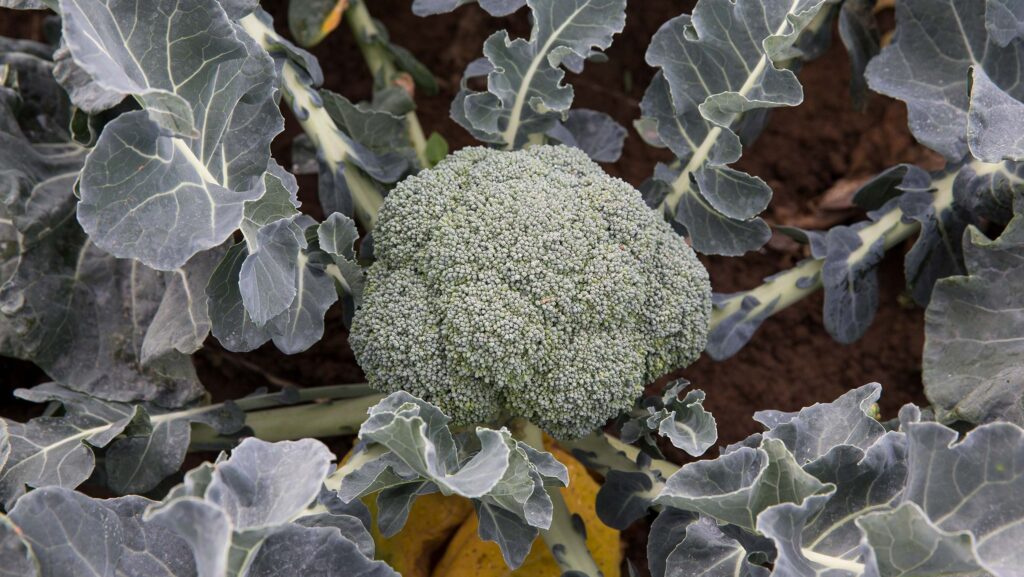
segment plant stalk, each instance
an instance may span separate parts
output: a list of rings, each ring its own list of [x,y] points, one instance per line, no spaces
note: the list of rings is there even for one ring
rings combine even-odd
[[[331,394],[338,392],[346,396],[334,397],[329,401],[283,406],[247,412],[244,425],[250,429],[254,437],[271,442],[309,438],[321,438],[355,434],[367,416],[368,409],[382,400],[383,395],[375,393],[362,396],[349,397],[347,392],[336,391],[334,387],[325,387],[319,392]],[[221,449],[232,446],[236,443],[232,437],[219,435],[215,430],[201,423],[193,423],[190,449],[195,450]],[[310,397],[302,400],[310,400],[323,397]]]
[[[385,86],[394,83],[399,73],[393,57],[377,40],[381,35],[363,0],[353,0],[344,15],[344,19],[352,32],[367,65],[375,79],[380,79]],[[405,115],[408,136],[421,168],[429,168],[429,161],[426,150],[427,142],[421,124],[414,109]]]
[[[641,466],[637,462],[640,457],[640,450],[607,433],[596,432],[586,437],[570,441],[559,441],[560,445],[569,450],[590,469],[606,477],[609,471],[615,470],[644,473],[650,477],[652,484],[652,493],[659,493],[664,486],[664,480],[670,477],[681,467],[663,459],[650,459],[646,466]]]
[[[376,222],[378,211],[383,202],[383,195],[375,184],[352,162],[353,151],[341,136],[342,133],[324,107],[321,99],[305,71],[285,57],[282,65],[281,78],[282,94],[304,131],[315,144],[328,168],[336,175],[343,174],[351,194],[357,218],[367,230],[372,230]],[[267,51],[275,52],[274,46],[280,43],[281,37],[271,28],[258,19],[255,15],[251,14],[240,20],[241,27]]]
[[[730,295],[715,306],[711,314],[710,329],[712,332],[725,321],[738,314],[743,314],[742,322],[773,315],[812,294],[823,286],[821,275],[826,259],[805,259],[788,271],[775,275],[756,288]],[[852,262],[862,259],[876,242],[881,241],[885,252],[919,232],[921,224],[915,221],[905,221],[900,207],[893,207],[874,222],[857,231],[862,245],[847,258]],[[936,214],[949,209],[954,201],[953,188],[960,171],[952,171],[933,181],[934,194],[932,205]],[[1002,164],[991,164],[975,160],[960,169],[968,168],[980,176],[1006,170]],[[742,311],[744,302],[748,297],[755,299],[757,304],[747,311]]]
[[[552,522],[548,529],[541,530],[541,535],[559,566],[563,575],[572,575],[582,577],[601,577],[602,573],[591,555],[586,542],[586,530],[581,517],[570,512],[560,488],[550,487],[546,489],[553,506]],[[513,433],[518,439],[539,451],[545,451],[542,432],[537,426],[522,419],[515,419],[511,425]]]
[[[709,130],[702,141],[694,148],[693,153],[685,165],[678,161],[672,166],[682,166],[682,170],[672,183],[672,189],[660,205],[660,209],[670,218],[674,218],[680,200],[686,193],[693,193],[698,202],[708,205],[699,192],[691,191],[691,175],[704,164],[723,132],[722,126],[715,126]],[[772,63],[766,53],[749,72],[745,83],[736,91],[741,95],[745,96],[753,89],[764,70],[769,66],[793,69],[804,60],[797,58]],[[831,10],[824,6],[811,22],[805,27],[797,41],[818,34],[823,26],[831,22]],[[774,33],[776,36],[782,34],[789,25],[789,18],[785,18]],[[742,114],[733,114],[727,126],[731,127],[741,118]]]

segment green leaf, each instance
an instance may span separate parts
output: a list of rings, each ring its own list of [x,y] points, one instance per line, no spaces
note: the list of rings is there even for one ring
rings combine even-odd
[[[688,525],[685,530],[685,536],[664,560],[666,568],[665,577],[681,577],[685,575],[700,575],[710,577],[766,577],[770,574],[767,569],[751,563],[748,558],[749,554],[740,542],[725,534],[712,519],[705,517]]]
[[[193,351],[204,340],[206,327],[202,313],[206,297],[198,290],[189,296],[179,283],[189,283],[195,290],[203,286],[209,263],[200,259],[171,274],[156,272],[138,263],[115,259],[98,248],[74,219],[76,200],[72,189],[85,150],[71,144],[34,145],[8,134],[0,134],[0,158],[11,177],[3,182],[4,211],[10,224],[0,223],[0,228],[13,227],[19,239],[16,267],[0,290],[0,345],[6,354],[33,361],[62,385],[116,401],[145,400],[172,407],[187,403],[203,394],[191,363],[181,351]],[[168,313],[167,308],[187,304],[197,317],[188,320]]]
[[[679,394],[690,384],[686,380],[680,379],[668,384],[660,397],[651,397],[643,399],[637,404],[647,414],[630,419],[622,425],[621,438],[623,442],[632,444],[642,440],[642,448],[657,459],[662,457],[654,435],[664,436],[676,447],[695,457],[701,455],[717,441],[717,426],[714,417],[703,408],[705,393],[699,390],[689,391],[683,399],[679,399]]]
[[[553,127],[560,114],[568,110],[573,97],[573,88],[562,83],[564,76],[562,64],[577,72],[581,70],[583,61],[611,45],[612,36],[623,29],[625,21],[625,0],[527,0],[533,15],[530,40],[511,40],[506,32],[500,31],[488,38],[484,46],[484,53],[491,65],[486,92],[471,92],[466,87],[466,80],[475,75],[474,66],[468,67],[463,80],[463,88],[452,105],[452,117],[480,140],[516,148],[522,146],[531,134],[543,134]]]
[[[1024,429],[1010,423],[995,423],[979,426],[959,440],[956,431],[936,423],[915,423],[908,427],[910,463],[905,499],[920,506],[921,510],[942,532],[969,532],[973,539],[973,547],[978,560],[988,571],[996,575],[1004,575],[1016,570],[1024,560],[1024,551],[1015,545],[1024,541],[1024,510],[1014,498],[1024,487]]]
[[[63,38],[76,65],[105,90],[135,97],[145,109],[124,114],[106,126],[83,169],[80,186],[79,220],[97,246],[118,257],[136,259],[156,269],[171,270],[184,264],[192,255],[223,243],[242,222],[244,203],[259,198],[264,193],[263,176],[270,158],[269,143],[284,126],[275,98],[276,76],[271,58],[227,15],[220,4],[193,0],[162,0],[142,14],[132,10],[111,10],[102,0],[63,0]],[[77,102],[88,111],[88,102]]]
[[[1017,289],[1024,281],[1024,216],[1017,216],[997,240],[991,241],[973,226],[965,237],[964,250],[968,276],[951,277],[937,282],[925,318],[926,339],[923,360],[923,377],[926,395],[941,411],[940,418],[980,423],[1001,419],[1024,424],[1024,396],[1021,385],[1024,381],[1024,371],[1019,360],[1024,351],[1024,340],[1021,336],[1024,325],[1024,295]]]
[[[823,457],[835,446],[846,445],[865,450],[885,433],[885,428],[870,414],[881,394],[881,386],[874,382],[850,391],[829,403],[818,403],[794,413],[775,411],[757,411],[753,417],[769,430],[762,436],[781,440],[799,464],[805,466]]]
[[[433,167],[447,156],[449,152],[449,147],[448,143],[440,133],[436,132],[432,132],[428,138],[426,144],[426,153],[429,164],[429,167]]]
[[[15,393],[18,398],[38,403],[59,402],[65,410],[62,416],[43,416],[24,423],[8,422],[0,429],[0,444],[9,451],[0,467],[0,502],[8,508],[30,487],[57,486],[72,489],[92,475],[95,464],[94,448],[106,448],[103,453],[107,485],[116,493],[145,492],[154,488],[166,477],[179,470],[189,445],[190,423],[201,422],[224,434],[236,433],[244,424],[244,416],[233,404],[190,407],[173,413],[151,404],[134,405],[105,401],[69,389],[51,382],[29,389],[20,389]]]
[[[949,575],[982,576],[988,575],[974,558],[971,536],[966,532],[952,533],[944,531],[935,526],[914,503],[905,503],[894,510],[869,514],[857,520],[858,525],[865,534],[865,547],[872,575],[879,577],[937,577]]]
[[[808,497],[825,490],[827,486],[803,470],[780,440],[765,438],[759,448],[741,447],[712,461],[700,461],[686,465],[670,478],[656,502],[665,505],[698,512],[751,531],[755,530],[758,515],[767,508],[780,503],[794,502],[799,503]]]
[[[771,234],[759,215],[771,198],[771,189],[761,180],[726,166],[740,158],[740,117],[746,112],[799,104],[803,98],[802,89],[793,70],[776,67],[775,60],[797,57],[796,41],[828,2],[821,0],[801,0],[794,2],[729,2],[702,0],[694,9],[692,17],[684,14],[665,23],[652,39],[646,55],[648,64],[660,68],[642,101],[641,135],[652,144],[669,147],[679,160],[679,167],[657,170],[654,177],[673,187],[662,205],[668,216],[673,217],[684,227],[696,250],[704,253],[735,256],[762,246]]]
[[[171,530],[187,543],[192,551],[200,577],[228,577],[312,574],[341,577],[350,573],[378,577],[396,577],[396,573],[385,564],[368,557],[372,550],[366,530],[356,517],[326,513],[311,513],[308,507],[322,495],[321,487],[331,469],[333,456],[322,443],[311,439],[293,442],[268,443],[254,439],[246,439],[227,457],[197,470],[181,485],[170,492],[163,502],[151,506],[146,513],[147,522]]]
[[[286,219],[299,214],[298,187],[295,177],[275,162],[271,162],[264,176],[265,193],[258,200],[246,202],[244,206],[244,216],[240,227],[248,246],[254,250],[258,247],[259,240],[258,236],[260,228],[278,220]]]
[[[557,123],[547,132],[548,136],[568,146],[572,146],[583,150],[589,157],[598,162],[615,162],[619,159],[627,132],[625,128],[617,123],[609,114],[587,109],[575,109],[568,112],[567,118]]]
[[[334,263],[333,268],[329,265],[326,270],[338,283],[346,295],[351,301],[351,307],[346,306],[353,309],[360,306],[365,285],[365,269],[358,264],[355,249],[355,243],[360,237],[354,221],[341,213],[333,213],[318,228],[317,234],[320,248],[330,256]]]
[[[824,457],[804,468],[820,480],[835,485],[836,491],[809,497],[799,504],[791,503],[781,504],[765,510],[758,519],[758,530],[774,541],[778,555],[774,561],[776,569],[786,574],[816,576],[827,571],[843,568],[852,575],[859,574],[854,570],[862,555],[862,534],[856,522],[872,512],[888,510],[900,500],[906,482],[908,469],[906,436],[892,431],[864,450],[851,445],[835,445]]]
[[[473,435],[466,432],[454,437],[448,426],[449,418],[435,407],[401,390],[390,395],[371,409],[369,417],[360,430],[360,439],[380,446],[385,451],[346,476],[338,492],[340,499],[346,502],[377,491],[386,496],[377,501],[390,509],[382,529],[392,533],[401,528],[411,501],[416,496],[440,490],[445,495],[455,494],[473,499],[481,520],[479,530],[480,538],[497,542],[507,562],[515,568],[522,562],[539,530],[548,528],[552,523],[553,505],[545,485],[568,485],[568,470],[549,454],[540,452],[514,439],[506,429],[494,430],[478,427]]]
[[[997,17],[1006,2],[994,0],[969,4],[957,2],[929,2],[925,0],[909,0],[896,5],[897,32],[893,41],[867,66],[867,78],[872,89],[907,102],[909,127],[919,141],[955,162],[970,152],[983,160],[994,162],[1004,158],[1019,158],[1022,153],[1017,138],[1024,128],[1019,114],[1015,116],[1012,111],[1020,108],[1024,90],[1018,81],[1016,70],[1024,64],[1024,43],[1000,27],[1000,21],[1011,25],[1014,20]]]

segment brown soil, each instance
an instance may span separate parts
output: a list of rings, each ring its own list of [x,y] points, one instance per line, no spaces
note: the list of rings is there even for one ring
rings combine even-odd
[[[678,374],[708,392],[707,406],[717,415],[722,443],[733,442],[757,430],[751,413],[764,407],[791,410],[819,401],[829,401],[849,389],[875,380],[883,384],[882,414],[891,416],[904,402],[924,402],[919,369],[923,337],[922,310],[903,307],[901,257],[896,251],[883,263],[881,304],[874,324],[862,340],[852,345],[839,345],[828,336],[821,323],[822,295],[816,295],[767,320],[747,347],[730,360],[718,363],[706,357]],[[822,228],[864,217],[848,206],[850,192],[865,178],[897,162],[918,162],[934,168],[939,160],[912,142],[903,104],[872,94],[864,111],[855,111],[849,95],[849,65],[844,49],[837,41],[823,57],[807,65],[799,74],[805,88],[804,105],[774,111],[764,132],[747,151],[736,166],[766,180],[776,193],[766,217],[772,223]],[[447,116],[465,66],[480,55],[482,43],[493,31],[504,28],[514,35],[528,35],[529,26],[524,14],[495,19],[472,7],[422,20],[411,13],[409,0],[378,0],[371,7],[396,42],[412,50],[435,73],[441,90],[436,96],[416,95],[423,129],[442,133],[453,149],[477,143]],[[608,51],[609,63],[589,64],[581,75],[568,78],[576,90],[576,106],[604,110],[628,127],[639,114],[639,101],[654,71],[642,59],[651,37],[664,20],[692,9],[692,3],[648,0],[629,4],[626,30]],[[335,382],[358,374],[340,327],[335,326],[323,341],[307,353],[287,358],[267,349],[251,356],[252,361],[278,374],[307,385]],[[763,277],[795,264],[803,255],[802,246],[778,237],[764,249],[741,258],[705,257],[716,291],[732,291],[755,287]],[[354,99],[368,98],[372,83],[349,32],[341,28],[313,50],[324,67],[327,87]],[[656,162],[670,159],[669,152],[649,147],[631,130],[622,158],[606,169],[636,185],[650,175]],[[315,186],[304,186],[304,200],[315,205]],[[284,19],[284,6],[270,6],[278,22]],[[274,153],[287,159],[286,141]],[[220,387],[212,379],[206,383],[215,391]],[[299,131],[289,122],[288,136]]]
[[[848,346],[835,343],[822,328],[820,293],[767,320],[748,345],[732,359],[719,363],[705,357],[678,374],[709,393],[706,405],[717,417],[722,444],[734,442],[759,429],[751,417],[754,411],[767,408],[790,410],[832,399],[851,388],[873,381],[883,383],[882,414],[890,418],[904,402],[924,403],[919,370],[923,340],[922,310],[903,306],[902,256],[895,250],[882,265],[881,302],[874,324],[861,341]],[[863,113],[854,109],[847,89],[850,75],[846,53],[838,42],[823,56],[800,71],[807,101],[799,107],[774,111],[762,136],[747,150],[737,167],[765,179],[776,193],[766,217],[772,223],[822,228],[864,217],[849,205],[849,193],[866,177],[897,162],[917,162],[934,169],[941,162],[913,142],[907,130],[903,104],[872,94]],[[509,18],[491,18],[475,7],[460,8],[453,14],[422,19],[410,14],[410,0],[375,0],[370,7],[388,29],[393,40],[419,56],[438,78],[441,91],[436,96],[418,95],[419,116],[427,132],[439,131],[454,148],[475,144],[471,137],[448,117],[448,108],[466,64],[480,55],[483,40],[494,31],[505,27],[515,36],[528,35],[529,25],[523,13]],[[216,399],[238,397],[258,386],[274,385],[265,375],[309,386],[362,380],[336,310],[330,314],[325,339],[305,353],[288,357],[267,346],[250,354],[234,356],[222,351],[213,339],[195,358],[201,377]],[[576,90],[576,105],[604,110],[628,127],[639,114],[638,104],[653,72],[642,59],[651,36],[664,20],[692,9],[692,2],[646,0],[629,4],[627,27],[608,52],[609,63],[589,64],[582,75],[569,77]],[[765,249],[739,258],[705,257],[715,290],[728,292],[755,287],[763,277],[795,264],[803,255],[803,248],[784,238],[774,238]],[[371,80],[348,30],[342,27],[314,50],[326,72],[326,86],[356,100],[370,96]],[[669,159],[667,151],[650,148],[631,130],[622,158],[607,170],[637,185],[651,174],[655,162]],[[44,376],[29,365],[0,359],[3,415],[22,417],[27,407],[9,400],[9,390],[38,383]],[[20,36],[39,35],[39,26],[0,10],[0,30]],[[275,156],[288,166],[288,143],[300,129],[289,117],[286,132],[274,146]],[[301,198],[311,212],[318,212],[315,178],[300,178]],[[280,30],[284,31],[285,2],[268,3]],[[629,555],[642,563],[642,553]]]

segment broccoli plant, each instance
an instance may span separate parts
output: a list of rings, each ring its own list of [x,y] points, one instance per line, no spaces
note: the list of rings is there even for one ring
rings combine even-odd
[[[369,269],[361,307],[354,318],[350,340],[371,385],[387,393],[403,389],[438,406],[459,425],[491,422],[500,417],[523,417],[560,439],[584,436],[631,406],[647,382],[695,360],[705,346],[710,305],[708,274],[687,244],[643,202],[640,193],[622,181],[610,177],[581,151],[563,146],[538,146],[515,152],[473,147],[453,154],[433,168],[403,181],[388,197],[381,210],[374,243],[376,261]]]
[[[0,354],[34,363],[52,382],[14,392],[18,399],[41,405],[37,417],[0,420],[0,576],[255,577],[427,574],[424,559],[496,561],[504,569],[569,577],[615,577],[623,571],[618,530],[650,522],[646,567],[654,577],[686,575],[897,577],[1020,574],[1024,551],[1024,0],[897,1],[891,38],[880,35],[869,0],[699,0],[691,13],[667,20],[650,40],[645,60],[656,69],[633,128],[644,142],[671,152],[638,187],[609,176],[597,162],[615,162],[628,132],[605,111],[574,108],[571,77],[607,58],[604,52],[626,25],[626,0],[411,0],[411,9],[422,17],[458,9],[500,16],[529,12],[529,37],[490,34],[451,103],[450,118],[483,145],[449,153],[440,134],[426,135],[416,107],[416,93],[436,94],[440,84],[410,51],[394,43],[366,0],[291,0],[287,28],[304,47],[323,41],[344,23],[372,77],[372,97],[352,101],[327,88],[318,60],[253,0],[0,0],[0,9],[49,9],[54,43],[0,37]],[[806,260],[739,294],[712,294],[710,278],[696,253],[740,256],[767,243],[773,226],[762,215],[773,193],[762,179],[730,166],[759,135],[772,108],[798,106],[804,98],[799,71],[831,43],[834,26],[849,52],[856,100],[869,88],[907,103],[910,131],[947,160],[938,172],[911,165],[891,166],[856,191],[867,220],[816,231],[774,225],[774,231],[806,244]],[[705,353],[721,361],[740,350],[767,317],[823,288],[825,329],[841,343],[864,335],[879,302],[878,266],[887,250],[909,245],[904,259],[908,295],[926,312],[923,382],[930,407],[907,405],[897,415],[880,415],[881,385],[869,383],[827,404],[753,415],[766,430],[717,451],[717,456],[680,465],[665,456],[671,446],[698,460],[718,442],[717,421],[702,405],[708,393],[679,378],[661,387],[649,386]],[[271,343],[284,354],[303,352],[322,338],[338,308],[367,382],[255,390],[250,395],[213,403],[190,357],[214,338],[229,356]],[[303,133],[294,140],[288,170],[270,153],[290,114]],[[315,174],[322,215],[299,202],[297,174]],[[188,452],[220,451],[213,459],[182,473]],[[353,442],[348,455],[336,454],[317,438],[346,437]]]

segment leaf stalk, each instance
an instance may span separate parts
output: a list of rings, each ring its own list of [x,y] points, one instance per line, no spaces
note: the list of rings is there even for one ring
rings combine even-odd
[[[580,577],[599,577],[603,575],[593,558],[586,544],[586,531],[581,518],[570,512],[559,487],[546,487],[553,506],[552,520],[549,529],[541,529],[541,535],[562,571],[562,575],[572,575]],[[522,419],[515,419],[511,425],[512,432],[518,439],[539,451],[544,451],[543,433],[537,426]]]
[[[395,83],[399,74],[394,58],[376,39],[382,36],[368,10],[364,0],[353,0],[344,15],[344,19],[351,31],[367,65],[375,79],[379,79],[386,85]],[[414,110],[405,115],[408,136],[421,168],[428,168],[430,164],[427,154],[427,141],[417,114]]]

